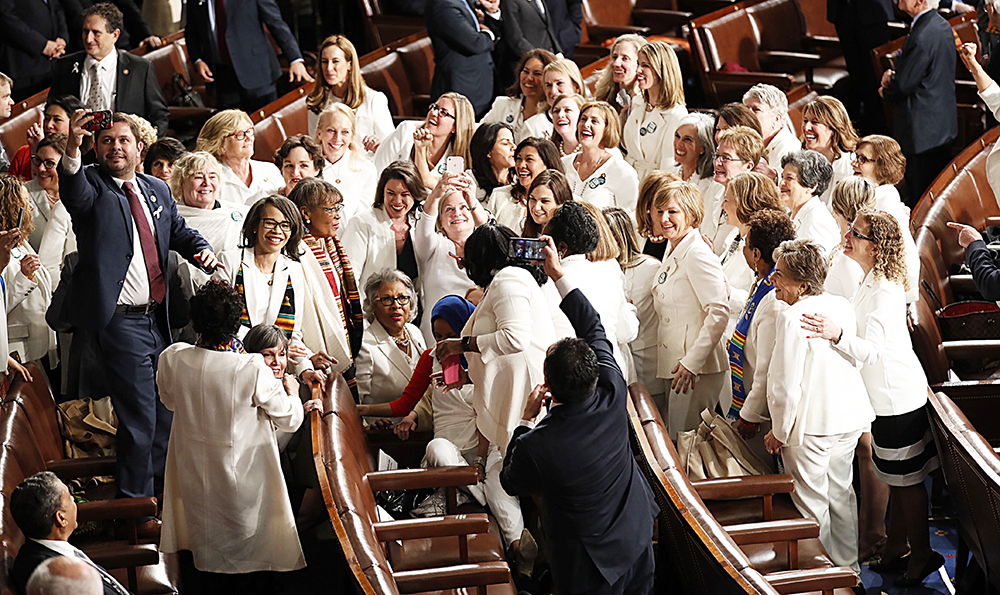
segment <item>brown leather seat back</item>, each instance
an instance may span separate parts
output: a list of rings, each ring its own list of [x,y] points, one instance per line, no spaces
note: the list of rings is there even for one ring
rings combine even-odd
[[[142,56],[152,63],[157,80],[165,100],[168,104],[174,99],[176,94],[173,82],[174,73],[179,73],[188,79],[184,50],[175,44],[168,44],[152,51]]]
[[[10,159],[16,151],[27,143],[27,131],[33,124],[37,123],[44,112],[44,104],[27,109],[17,116],[14,116],[0,123],[0,139]]]
[[[45,462],[64,459],[63,439],[59,426],[57,406],[40,371],[35,364],[29,362],[28,369],[32,374],[33,382],[27,383],[20,379],[15,379],[4,401],[5,407],[8,402],[16,405],[31,427],[35,446]]]
[[[820,95],[807,85],[798,85],[786,93],[786,98],[789,105],[788,116],[793,125],[796,137],[801,138],[802,130],[802,111],[806,105]]]
[[[827,4],[825,0],[798,0],[798,4],[803,16],[808,34],[815,37],[822,37],[837,38],[837,33],[834,25],[827,20]]]
[[[310,135],[308,128],[308,110],[306,106],[306,94],[303,92],[300,97],[288,105],[276,111],[273,115],[279,122],[286,138],[295,135],[301,134]]]
[[[585,84],[589,91],[592,97],[596,92],[596,86],[604,70],[610,61],[610,54],[580,69],[581,73]]]
[[[425,36],[398,48],[398,52],[405,68],[412,91],[416,96],[425,96],[430,97],[434,66],[434,59],[432,43],[429,37]]]
[[[725,63],[738,64],[751,71],[761,71],[758,58],[759,42],[755,28],[755,23],[746,10],[740,9],[727,15],[721,16],[697,28],[708,63],[706,65],[710,71],[719,71]]]
[[[948,281],[948,271],[939,247],[938,241],[927,228],[921,228],[918,232],[916,238],[917,250],[921,260],[920,280],[921,289],[929,291],[931,301],[929,305],[933,310],[937,310],[955,301],[955,297]]]
[[[20,469],[28,476],[47,470],[45,462],[36,445],[35,436],[21,407],[12,402],[4,404],[0,418],[0,439],[7,449],[11,451]]]
[[[765,50],[803,51],[802,39],[805,35],[805,24],[796,0],[767,0],[747,8],[746,12],[754,19],[759,37],[759,49]]]
[[[274,116],[270,116],[254,125],[255,138],[253,159],[268,162],[273,162],[274,154],[281,145],[286,137],[279,121]]]
[[[632,10],[635,3],[631,0],[583,0],[582,4],[584,21],[587,25],[616,26],[627,26],[632,24]]]
[[[390,105],[390,111],[396,116],[414,116],[423,115],[415,112],[412,97],[413,91],[406,73],[406,67],[401,57],[398,53],[393,52],[362,67],[362,73],[366,83],[370,87],[386,94]]]
[[[920,292],[920,299],[913,305],[913,329],[910,333],[911,340],[914,351],[924,370],[930,385],[948,381],[949,375],[949,363],[943,347],[941,333],[933,310],[930,305],[932,299],[926,290],[922,288]]]

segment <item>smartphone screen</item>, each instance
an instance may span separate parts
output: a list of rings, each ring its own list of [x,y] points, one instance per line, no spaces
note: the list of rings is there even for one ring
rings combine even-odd
[[[94,111],[92,120],[83,125],[84,129],[91,132],[95,132],[99,130],[103,130],[110,129],[113,124],[113,114],[110,110]]]
[[[21,229],[23,225],[24,215],[25,211],[24,207],[21,207],[19,212],[16,229]]]
[[[509,257],[516,261],[522,263],[537,264],[545,261],[544,249],[548,243],[540,239],[515,237],[510,239],[508,253]]]
[[[455,354],[446,358],[442,362],[443,377],[445,385],[450,385],[459,381],[460,377],[459,373],[460,361],[460,355]]]

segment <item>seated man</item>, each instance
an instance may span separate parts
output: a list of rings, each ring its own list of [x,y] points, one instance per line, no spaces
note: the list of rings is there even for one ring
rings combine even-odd
[[[102,595],[104,591],[100,573],[87,563],[80,559],[63,556],[59,556],[43,561],[37,568],[28,582],[26,595]]]
[[[11,496],[10,509],[14,521],[25,537],[25,542],[17,553],[11,573],[11,577],[15,588],[19,593],[25,593],[28,582],[36,568],[47,559],[60,556],[66,556],[81,559],[101,574],[104,595],[125,595],[129,592],[113,576],[90,560],[85,553],[68,543],[68,539],[77,527],[77,505],[67,487],[54,473],[45,470],[26,479],[15,488]]]

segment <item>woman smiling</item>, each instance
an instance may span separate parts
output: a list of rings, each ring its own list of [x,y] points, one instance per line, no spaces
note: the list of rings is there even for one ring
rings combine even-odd
[[[591,102],[582,107],[577,130],[581,151],[563,158],[563,163],[573,195],[598,207],[617,206],[628,212],[634,212],[637,200],[639,180],[634,168],[628,164],[617,149],[621,136],[620,120],[613,107],[605,102]]]
[[[350,220],[364,206],[365,198],[373,195],[377,186],[378,176],[374,165],[358,145],[356,132],[357,122],[354,114],[345,104],[335,103],[320,114],[315,129],[315,139],[319,144],[326,162],[321,167],[321,177],[336,187],[345,200],[343,216],[345,220]]]
[[[483,118],[481,124],[496,122],[506,123],[512,128],[514,135],[514,142],[519,142],[529,135],[529,121],[536,118],[530,127],[537,127],[547,120],[544,114],[545,90],[543,86],[543,69],[557,58],[545,49],[534,49],[524,54],[517,65],[518,81],[506,90],[507,95],[496,98],[491,108]]]

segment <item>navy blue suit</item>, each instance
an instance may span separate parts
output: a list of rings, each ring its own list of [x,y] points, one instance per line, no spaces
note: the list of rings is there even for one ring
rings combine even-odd
[[[546,0],[546,5],[550,12],[549,18],[553,25],[559,45],[565,57],[571,60],[575,47],[580,43],[582,31],[581,25],[583,16],[582,11],[582,0]]]
[[[631,453],[627,408],[628,388],[596,311],[579,289],[573,289],[559,305],[575,328],[578,337],[585,339],[597,355],[600,370],[597,387],[592,395],[582,402],[556,405],[531,431],[523,425],[515,429],[508,447],[499,481],[509,494],[523,496],[541,494],[545,502],[543,519],[554,586],[563,595],[592,591],[618,593],[645,593],[652,589],[652,543],[653,523],[658,511],[653,494]]]
[[[117,437],[118,472],[116,479],[119,492],[130,497],[155,496],[161,489],[171,417],[170,413],[160,402],[156,391],[155,376],[158,356],[169,342],[169,324],[170,296],[168,291],[165,303],[149,314],[127,314],[115,312],[134,251],[142,248],[133,244],[133,220],[127,197],[109,174],[94,166],[85,167],[70,175],[61,164],[59,175],[61,199],[69,212],[78,242],[79,260],[71,278],[67,298],[59,317],[73,326],[97,332],[98,352],[104,364],[113,404],[120,422]],[[164,182],[151,176],[137,173],[134,180],[151,213],[161,271],[169,271],[168,256],[171,249],[192,262],[195,254],[212,247],[197,231],[189,227],[178,213],[175,202]]]
[[[0,71],[14,79],[14,98],[20,99],[43,89],[51,78],[51,60],[42,53],[48,41],[60,38],[68,42],[69,38],[64,11],[60,0],[0,0]],[[75,33],[79,38],[79,29]]]
[[[16,555],[11,572],[11,577],[14,588],[18,593],[25,593],[27,584],[34,570],[46,560],[64,555],[41,544],[26,538]],[[103,591],[105,595],[120,595],[113,585],[102,575]]]
[[[494,42],[486,32],[480,31],[478,23],[470,5],[464,0],[428,0],[426,7],[427,30],[433,46],[435,66],[430,95],[434,99],[449,91],[460,93],[472,103],[478,120],[485,114],[494,98],[493,91],[494,64],[491,52],[494,48]]]

